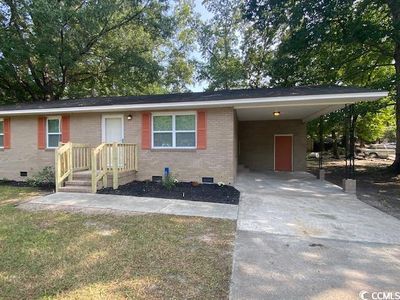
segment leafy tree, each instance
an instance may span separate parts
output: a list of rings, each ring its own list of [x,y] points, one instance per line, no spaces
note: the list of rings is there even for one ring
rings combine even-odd
[[[194,2],[191,0],[178,0],[172,10],[174,18],[174,30],[172,36],[166,43],[167,48],[163,49],[161,61],[165,64],[165,71],[162,77],[162,84],[168,88],[168,92],[179,92],[188,91],[187,85],[193,83],[193,77],[196,67],[196,60],[190,57],[191,55],[196,49],[197,32],[199,27],[199,16],[194,13]]]
[[[181,89],[191,76],[192,68],[186,61],[187,49],[179,53],[179,49],[186,42],[175,35],[178,30],[180,34],[186,30],[182,20],[184,14],[176,8],[171,11],[168,2],[152,0],[143,1],[113,0],[96,1],[70,0],[56,1],[0,0],[0,96],[4,102],[42,100],[49,101],[69,97],[80,97],[84,96],[138,94]],[[172,40],[181,42],[178,48]],[[178,77],[181,84],[175,84]],[[184,6],[182,10],[186,10],[186,2]]]
[[[393,127],[395,123],[394,112],[393,107],[389,107],[384,109],[377,113],[371,113],[369,112],[358,120],[356,128],[357,133],[357,137],[363,145],[364,142],[370,143],[374,143],[381,140],[385,136],[387,129]]]
[[[276,57],[271,83],[277,85],[287,86],[303,84],[335,84],[354,85],[388,89],[391,91],[396,104],[397,139],[400,140],[400,0],[339,0],[335,1],[325,0],[298,1],[250,0],[245,6],[245,16],[261,32],[272,26],[280,28],[282,34]],[[396,172],[400,172],[400,143],[397,143],[396,158],[394,165]],[[378,102],[373,104],[364,104],[357,107],[372,108],[382,108],[382,103]]]
[[[339,159],[339,154],[338,147],[340,135],[344,135],[344,125],[343,127],[345,115],[344,110],[339,110],[322,117],[322,136],[323,142],[329,135],[332,140],[332,154],[335,158]],[[320,142],[320,125],[321,119],[316,119],[307,123],[307,131],[309,136],[315,141]]]
[[[213,14],[213,17],[207,22],[201,26],[199,37],[199,42],[205,63],[200,66],[200,74],[199,79],[209,81],[208,90],[229,89],[243,86],[244,72],[240,53],[239,42],[239,33],[241,21],[240,1],[236,0],[224,0],[220,1],[210,0],[205,0],[204,4],[209,11]]]
[[[244,74],[244,85],[250,88],[260,88],[269,85],[269,81],[273,72],[272,67],[271,69],[275,51],[274,47],[277,41],[277,33],[274,28],[261,32],[257,31],[252,27],[243,25],[244,31],[241,48]]]

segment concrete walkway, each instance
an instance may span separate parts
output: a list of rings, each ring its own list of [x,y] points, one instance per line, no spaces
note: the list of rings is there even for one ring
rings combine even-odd
[[[327,182],[320,182],[309,173],[273,173],[267,174],[245,173],[238,176],[237,188],[242,192],[239,207],[238,228],[235,246],[233,270],[230,299],[359,299],[359,291],[400,291],[400,221],[358,200],[355,196],[346,194],[338,187]]]
[[[174,215],[195,216],[236,220],[238,213],[238,206],[236,205],[189,201],[143,197],[123,196],[107,195],[103,194],[71,193],[57,193],[31,200],[28,205],[35,205],[48,206],[49,208],[62,207],[80,209],[86,209],[113,210],[127,212],[152,213],[169,214]]]

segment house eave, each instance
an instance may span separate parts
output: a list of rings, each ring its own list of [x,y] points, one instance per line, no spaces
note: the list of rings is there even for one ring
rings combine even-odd
[[[116,105],[92,106],[53,108],[21,109],[0,111],[0,117],[5,116],[36,115],[48,114],[81,113],[106,112],[136,111],[157,110],[168,110],[187,109],[206,108],[229,107],[237,109],[249,107],[286,106],[313,105],[317,105],[325,104],[329,106],[336,105],[343,105],[363,101],[374,101],[387,96],[388,92],[385,91],[381,92],[346,93],[338,94],[303,95],[299,96],[285,96],[271,97],[251,98],[220,100],[161,103],[132,104]]]

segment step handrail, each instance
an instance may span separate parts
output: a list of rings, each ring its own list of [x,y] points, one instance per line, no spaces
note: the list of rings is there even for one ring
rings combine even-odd
[[[72,179],[73,168],[72,163],[72,143],[68,142],[56,149],[55,154],[55,182],[56,192],[57,192],[63,183],[68,177]]]
[[[98,181],[102,179],[103,181],[103,187],[107,187],[107,170],[108,172],[107,160],[106,143],[104,143],[99,145],[99,146],[92,150],[92,155],[91,170],[92,174],[91,177],[91,181],[92,193],[96,193],[97,191],[97,187]]]

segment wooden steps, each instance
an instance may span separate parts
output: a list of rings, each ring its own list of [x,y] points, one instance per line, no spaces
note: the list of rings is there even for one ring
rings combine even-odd
[[[69,180],[65,181],[65,186],[59,188],[60,193],[61,192],[80,193],[90,193],[92,192],[91,187],[91,171],[79,171],[73,173],[73,180]],[[99,182],[98,183],[98,189],[101,189],[103,186],[101,181]]]
[[[91,193],[91,187],[89,186],[63,186],[65,187],[60,187],[59,190],[61,192],[78,193]]]
[[[91,186],[91,184],[90,180],[73,180],[71,181],[67,181],[65,184],[65,186]]]
[[[89,181],[89,185],[91,182],[91,171],[81,171],[79,172],[74,172],[73,175],[74,180],[81,181]]]
[[[89,192],[94,193],[99,189],[103,188],[103,185],[112,186],[115,190],[122,184],[132,181],[134,176],[130,173],[137,171],[138,161],[138,149],[136,144],[126,143],[103,143],[94,148],[88,144],[81,144],[69,142],[65,143],[61,143],[55,152],[55,181],[56,191],[65,192]],[[73,180],[69,180],[72,176]]]

